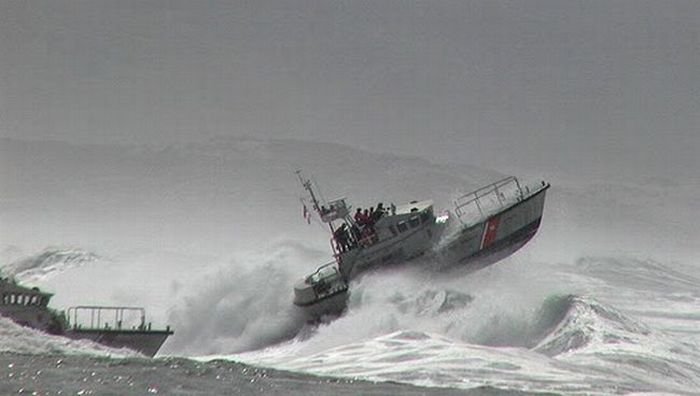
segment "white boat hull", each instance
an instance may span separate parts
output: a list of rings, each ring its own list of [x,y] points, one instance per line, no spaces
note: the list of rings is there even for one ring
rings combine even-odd
[[[436,253],[445,266],[458,266],[467,265],[476,270],[501,260],[518,250],[534,236],[539,228],[541,221],[547,187],[543,189],[530,197],[487,219],[477,224],[460,228],[457,234],[436,249]]]
[[[392,229],[395,238],[381,238],[373,245],[341,252],[335,256],[339,264],[337,269],[328,269],[332,263],[322,267],[315,273],[295,285],[295,305],[299,306],[310,320],[315,321],[325,316],[338,316],[345,310],[349,294],[348,283],[358,275],[371,269],[388,266],[400,262],[408,261],[420,256],[431,256],[441,269],[460,268],[469,272],[477,270],[497,262],[518,250],[534,236],[539,228],[543,212],[546,192],[550,186],[543,182],[532,189],[527,186],[523,188],[515,178],[509,177],[461,197],[455,201],[455,212],[460,224],[454,225],[457,220],[446,216],[438,220],[432,216],[432,201],[412,201],[407,216],[412,225],[408,230],[404,229],[399,235]],[[329,275],[323,278],[320,271],[325,268]]]
[[[346,288],[345,290],[306,305],[295,304],[303,311],[307,321],[315,321],[322,320],[324,316],[333,317],[341,315],[347,307],[347,301],[349,296],[349,292]]]

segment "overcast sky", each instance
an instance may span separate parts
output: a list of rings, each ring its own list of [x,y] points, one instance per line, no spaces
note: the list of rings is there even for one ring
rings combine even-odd
[[[431,158],[510,168],[581,170],[585,174],[602,177],[620,174],[698,178],[700,143],[700,3],[696,1],[285,1],[0,1],[0,136],[73,141],[171,144],[223,135],[297,138],[347,143],[380,151],[416,154]]]

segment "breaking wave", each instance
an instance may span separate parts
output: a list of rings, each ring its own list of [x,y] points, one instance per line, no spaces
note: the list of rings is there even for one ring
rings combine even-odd
[[[81,354],[85,354],[116,357],[136,357],[143,356],[134,351],[124,348],[118,349],[105,346],[89,340],[75,340],[65,337],[49,335],[40,331],[18,325],[9,319],[0,316],[0,353],[11,353],[36,355],[43,354],[65,354],[70,355]]]
[[[43,280],[50,276],[68,269],[76,268],[91,264],[101,259],[97,254],[76,248],[54,248],[48,248],[38,254],[18,259],[2,267],[2,273],[6,276],[11,277],[23,282],[34,282]]]
[[[189,289],[185,290],[170,313],[169,320],[177,331],[165,347],[166,352],[181,354],[205,354],[242,352],[270,346],[295,337],[306,325],[302,313],[291,304],[294,282],[319,262],[320,252],[298,242],[286,240],[278,242],[261,254],[247,256],[219,266],[193,280]]]
[[[574,295],[553,295],[545,298],[528,323],[520,329],[524,336],[510,341],[498,335],[472,343],[427,331],[402,329],[353,343],[346,343],[311,354],[304,354],[303,342],[293,342],[276,348],[234,356],[234,360],[314,374],[400,382],[416,385],[461,388],[495,386],[501,389],[536,391],[557,391],[569,393],[596,394],[622,393],[642,390],[651,392],[664,390],[685,393],[700,386],[700,350],[693,344],[684,344],[663,334],[652,330],[637,321],[590,297]],[[491,322],[494,334],[508,333]]]
[[[700,347],[648,324],[648,318],[619,304],[642,293],[657,293],[647,301],[682,299],[691,309],[699,293],[694,278],[655,261],[607,258],[582,258],[569,265],[557,266],[558,277],[570,271],[578,277],[577,288],[593,285],[596,295],[556,289],[542,275],[554,266],[513,258],[465,277],[434,271],[428,263],[394,267],[370,273],[354,281],[348,311],[335,321],[316,326],[308,325],[292,303],[292,284],[327,258],[325,252],[295,240],[280,240],[254,253],[240,254],[236,259],[189,273],[189,280],[171,291],[169,322],[177,332],[164,346],[163,354],[217,357],[305,373],[434,386],[464,388],[495,386],[501,389],[593,393],[673,391],[681,394],[700,387]],[[0,344],[0,352],[23,353],[88,353],[122,356],[122,352],[109,350],[95,344],[52,337],[0,321],[0,332],[8,342]],[[18,277],[44,277],[100,260],[99,256],[80,250],[48,249],[40,254],[11,263]],[[604,296],[609,289],[619,300],[613,304]],[[664,285],[672,285],[675,293],[664,292]],[[676,312],[685,321],[685,313]]]
[[[533,349],[548,356],[553,356],[604,344],[617,344],[639,342],[641,338],[650,336],[651,330],[642,324],[627,317],[618,311],[593,299],[581,296],[571,295],[567,296],[558,296],[546,301],[537,322],[546,326],[550,319],[558,317],[556,321],[549,323],[551,332],[541,334],[542,338]]]

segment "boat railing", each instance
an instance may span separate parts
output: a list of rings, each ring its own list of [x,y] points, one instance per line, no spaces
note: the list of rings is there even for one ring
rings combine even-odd
[[[340,198],[329,202],[325,205],[320,206],[319,210],[320,212],[321,220],[326,223],[329,223],[335,220],[342,219],[349,215],[349,209],[347,203],[345,202],[345,198]]]
[[[77,306],[68,308],[67,313],[69,324],[74,329],[95,329],[118,330],[124,329],[126,319],[130,323],[134,323],[135,319],[139,322],[131,325],[130,330],[151,330],[151,324],[146,325],[145,318],[145,309],[141,307],[113,306]]]
[[[462,223],[476,223],[498,212],[506,207],[523,200],[524,196],[523,190],[517,178],[513,176],[510,176],[463,195],[454,200],[455,213]]]
[[[332,253],[335,258],[337,263],[340,264],[342,258],[342,254],[352,250],[369,247],[379,242],[379,236],[376,231],[373,231],[359,237],[354,236],[350,239],[348,247],[343,250],[337,240],[333,237],[329,238],[329,242],[331,249]]]

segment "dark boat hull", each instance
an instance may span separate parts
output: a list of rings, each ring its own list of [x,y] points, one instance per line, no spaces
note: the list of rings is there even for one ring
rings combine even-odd
[[[107,346],[117,348],[129,348],[150,357],[154,356],[165,341],[174,332],[168,327],[164,329],[151,329],[150,324],[146,325],[145,320],[145,312],[144,308],[125,307],[85,306],[68,308],[68,316],[47,307],[52,294],[43,292],[36,288],[25,287],[11,280],[0,278],[0,316],[6,317],[23,326],[39,330],[54,335],[67,337],[73,339],[88,339]],[[136,311],[140,314],[141,324],[131,328],[121,327],[124,312]],[[89,321],[79,324],[78,310],[85,313],[84,318]],[[114,313],[114,319],[105,321],[101,318],[113,317],[106,312]],[[70,316],[76,325],[70,326],[68,322]]]
[[[347,302],[349,295],[348,289],[345,290],[309,304],[294,304],[303,310],[303,314],[308,322],[312,322],[323,321],[324,316],[331,318],[339,316],[344,312],[347,306]]]
[[[165,341],[173,332],[169,330],[127,330],[105,329],[72,329],[65,332],[63,336],[74,339],[87,339],[114,348],[127,348],[138,352],[150,357],[154,356]]]

